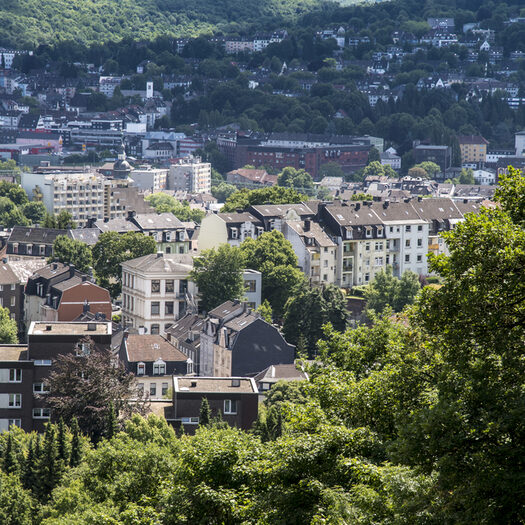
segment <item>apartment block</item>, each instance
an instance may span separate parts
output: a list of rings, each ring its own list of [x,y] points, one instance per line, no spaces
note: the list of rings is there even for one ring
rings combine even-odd
[[[189,193],[211,193],[211,164],[203,162],[199,157],[189,157],[178,161],[178,163],[171,165],[168,177],[167,189],[178,191],[186,191]]]

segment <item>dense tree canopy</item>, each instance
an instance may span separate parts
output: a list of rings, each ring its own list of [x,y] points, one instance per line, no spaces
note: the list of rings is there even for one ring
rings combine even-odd
[[[88,273],[92,269],[93,263],[92,253],[90,247],[84,242],[72,239],[65,235],[60,235],[55,240],[53,247],[53,255],[50,259],[50,261],[59,261],[68,264],[72,264],[81,272]]]
[[[226,212],[233,212],[239,209],[246,209],[249,205],[272,204],[294,204],[306,201],[308,200],[308,196],[299,193],[291,188],[278,187],[272,187],[254,190],[243,189],[235,192],[228,197],[221,211]]]

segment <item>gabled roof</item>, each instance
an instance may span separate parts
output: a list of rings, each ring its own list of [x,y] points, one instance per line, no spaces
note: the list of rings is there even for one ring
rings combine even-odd
[[[485,138],[479,135],[459,135],[457,138],[460,145],[463,144],[483,144],[488,145],[489,143]]]
[[[254,378],[256,382],[265,382],[274,383],[280,380],[303,380],[308,378],[307,374],[301,370],[297,369],[296,364],[279,364],[275,365],[272,365],[257,374]]]
[[[68,230],[46,228],[14,226],[8,241],[12,243],[25,243],[42,244],[53,245],[54,242],[59,235],[68,235]]]
[[[172,212],[158,213],[138,214],[132,218],[142,230],[157,229],[173,229],[184,228],[182,223]]]
[[[217,215],[227,223],[230,224],[241,224],[245,222],[251,222],[257,225],[262,225],[259,219],[247,212],[241,213],[218,213]]]
[[[121,218],[117,218],[106,221],[99,220],[94,223],[94,226],[102,232],[116,232],[120,233],[133,232],[139,232],[140,228],[135,224],[125,219]]]
[[[314,211],[312,211],[304,202],[299,204],[274,204],[276,205],[268,204],[251,206],[251,210],[252,209],[262,216],[269,217],[279,217],[283,218],[289,210],[294,210],[299,216],[303,216],[314,215]]]
[[[151,273],[165,273],[167,277],[174,274],[178,274],[187,275],[193,268],[193,260],[191,255],[187,254],[166,254],[159,252],[160,253],[146,255],[135,259],[123,262],[122,266],[128,269],[142,270]]]
[[[129,362],[154,362],[159,359],[161,359],[166,362],[181,361],[186,362],[188,358],[166,339],[159,335],[151,335],[128,334],[124,342],[126,350],[127,356]]]
[[[73,229],[69,232],[72,239],[80,241],[85,243],[91,246],[97,243],[99,236],[101,232],[99,228],[84,228],[82,229]]]

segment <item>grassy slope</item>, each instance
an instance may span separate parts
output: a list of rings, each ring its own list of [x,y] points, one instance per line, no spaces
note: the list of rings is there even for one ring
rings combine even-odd
[[[259,23],[273,19],[291,19],[320,5],[324,0],[0,0],[0,45],[13,45],[22,46],[52,42],[58,39],[71,39],[83,42],[99,42],[130,37],[137,39],[149,39],[161,34],[177,36],[193,36],[230,23]]]

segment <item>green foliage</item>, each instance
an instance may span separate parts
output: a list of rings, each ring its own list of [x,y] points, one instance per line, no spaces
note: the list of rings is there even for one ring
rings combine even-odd
[[[303,193],[310,194],[313,190],[313,180],[310,174],[303,169],[297,170],[292,167],[285,167],[278,177],[278,186],[293,188]]]
[[[273,321],[273,313],[272,308],[270,304],[266,298],[257,309],[256,311],[258,312],[265,321],[271,324]]]
[[[234,212],[239,209],[245,210],[249,205],[270,204],[294,204],[304,202],[308,200],[308,196],[298,193],[292,188],[286,188],[278,186],[253,190],[244,189],[237,191],[228,197],[221,211],[224,212]]]
[[[390,308],[396,312],[400,312],[407,304],[412,304],[420,289],[419,279],[417,274],[409,271],[405,271],[400,279],[393,276],[391,267],[387,266],[386,270],[382,270],[376,274],[375,278],[368,286],[365,292],[365,297],[367,301],[367,309],[382,313],[386,308]]]
[[[205,214],[201,209],[192,209],[187,201],[182,202],[167,194],[163,193],[156,193],[147,196],[145,199],[158,213],[163,213],[170,212],[183,222],[193,221],[200,224]]]
[[[201,402],[200,412],[199,417],[199,425],[203,427],[206,427],[210,425],[211,419],[211,411],[209,403],[206,397],[204,397]]]
[[[16,225],[23,226],[29,226],[30,222],[24,215],[20,207],[17,206],[10,198],[6,197],[0,197],[0,226],[7,228],[11,228]]]
[[[153,237],[143,235],[142,233],[128,232],[124,234],[120,234],[115,232],[104,232],[99,237],[98,241],[92,248],[93,263],[97,278],[98,284],[109,290],[112,297],[119,297],[121,290],[121,276],[122,272],[120,266],[122,262],[140,257],[144,255],[155,253],[157,246]]]
[[[16,476],[6,474],[0,471],[0,523],[7,525],[30,525],[33,523],[32,502],[31,498],[27,491],[23,488]]]
[[[301,336],[304,338],[304,345],[310,356],[315,356],[317,341],[323,336],[323,326],[327,323],[331,323],[337,331],[345,330],[347,314],[344,296],[340,290],[332,285],[321,288],[312,288],[305,286],[286,303],[284,316],[283,331],[288,342],[297,345]]]
[[[338,163],[331,161],[333,162],[328,162],[321,165],[319,169],[319,173],[321,177],[344,177],[344,173],[341,167]]]
[[[277,229],[263,234],[255,240],[251,238],[246,239],[241,245],[241,250],[246,267],[262,272],[262,297],[270,303],[274,317],[278,317],[282,315],[286,301],[291,297],[305,280],[304,274],[297,267],[298,261],[292,246]]]
[[[462,169],[461,174],[460,172],[459,183],[462,184],[467,184],[471,185],[475,184],[474,173],[473,175],[473,170],[469,168],[470,169]]]
[[[381,161],[380,154],[379,150],[377,148],[373,147],[369,150],[368,161],[369,164],[373,162],[379,162]]]
[[[33,225],[36,224],[42,225],[42,224],[45,219],[47,214],[45,206],[42,202],[35,201],[31,201],[23,205],[22,211],[24,215]]]
[[[388,177],[397,177],[397,173],[388,165],[383,165],[378,161],[373,161],[364,168],[363,172],[363,176],[366,177],[370,176],[379,177],[387,176]]]
[[[225,244],[216,249],[202,251],[201,256],[194,258],[194,268],[190,274],[190,279],[194,281],[199,289],[200,301],[200,306],[203,310],[208,311],[229,300],[242,299],[245,293],[242,273],[244,268],[244,258],[239,248]]]
[[[59,235],[56,239],[53,245],[53,256],[49,258],[49,262],[58,261],[68,264],[69,263],[74,265],[76,269],[84,273],[88,273],[93,264],[92,253],[90,247],[84,242],[72,239],[65,235]]]
[[[220,202],[224,202],[233,194],[237,191],[237,187],[231,184],[230,184],[223,181],[216,185],[217,186],[212,186],[211,194]]]
[[[9,308],[0,307],[0,344],[14,344],[18,343],[18,329],[17,324],[15,320],[11,318]]]

